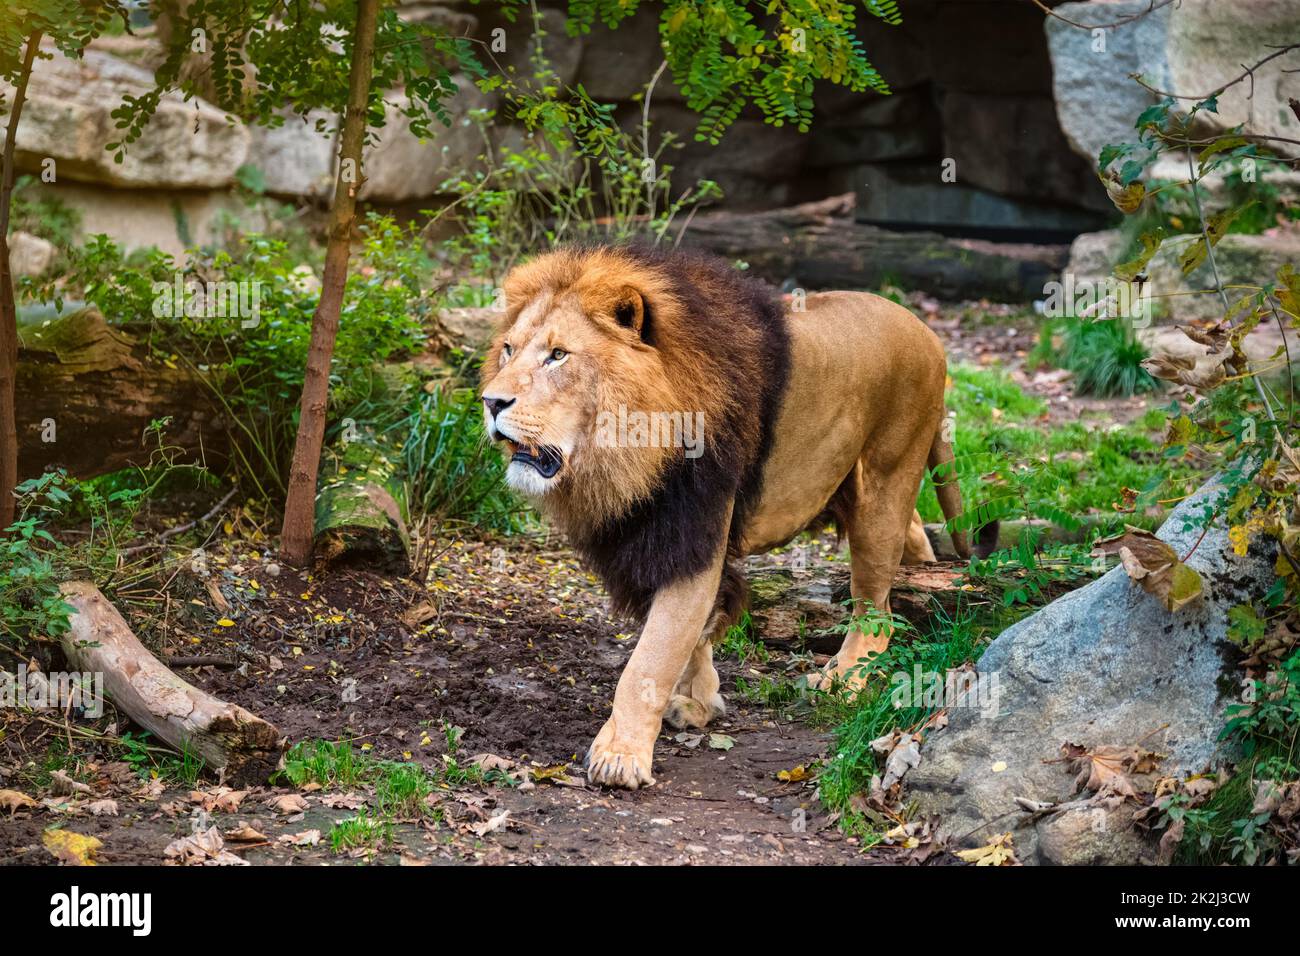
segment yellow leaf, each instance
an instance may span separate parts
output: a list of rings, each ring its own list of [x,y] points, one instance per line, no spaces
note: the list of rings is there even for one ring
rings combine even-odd
[[[61,829],[46,830],[43,836],[43,842],[47,850],[58,859],[68,864],[82,866],[92,866],[97,865],[91,857],[103,844],[96,838]]]
[[[1012,836],[1009,831],[996,837],[988,845],[970,850],[958,851],[956,855],[965,862],[972,863],[978,866],[993,866],[1014,865],[1018,864],[1014,852]]]
[[[228,618],[222,618],[217,621],[217,624],[222,627],[226,628],[235,626],[235,621]]]
[[[0,809],[7,810],[11,814],[17,810],[23,808],[37,806],[36,801],[21,792],[8,789],[0,789]]]
[[[812,775],[805,766],[801,764],[792,769],[779,771],[776,775],[777,779],[786,782],[800,782],[809,779]]]

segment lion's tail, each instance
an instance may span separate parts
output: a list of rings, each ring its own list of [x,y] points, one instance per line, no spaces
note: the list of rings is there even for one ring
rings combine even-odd
[[[931,445],[927,463],[931,473],[939,503],[946,520],[950,524],[963,513],[961,496],[953,451],[951,445],[944,435],[946,418],[936,432]],[[998,523],[994,521],[977,529],[975,554],[984,558],[996,549],[998,540]],[[962,559],[969,559],[972,554],[966,531],[953,529],[950,533],[954,550]]]

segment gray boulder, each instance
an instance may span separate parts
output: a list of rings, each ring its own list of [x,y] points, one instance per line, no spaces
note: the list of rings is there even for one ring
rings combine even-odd
[[[1243,73],[1243,66],[1257,63],[1279,44],[1277,37],[1292,32],[1298,17],[1296,0],[1240,0],[1234,4],[1216,0],[1183,0],[1111,29],[1094,32],[1068,24],[1062,18],[1089,25],[1112,24],[1150,9],[1149,0],[1116,0],[1112,2],[1073,2],[1054,8],[1059,17],[1045,17],[1053,75],[1054,94],[1062,128],[1075,149],[1094,162],[1102,145],[1132,141],[1136,116],[1158,99],[1129,77],[1139,73],[1153,88],[1188,95],[1200,95]],[[1295,139],[1300,123],[1287,104],[1296,91],[1285,70],[1295,68],[1300,54],[1294,53],[1273,60],[1255,73],[1254,83],[1236,84],[1219,98],[1218,112],[1201,118],[1221,130],[1243,123],[1249,132]],[[1295,144],[1270,143],[1284,155],[1295,155]]]
[[[1246,557],[1235,556],[1228,542],[1226,527],[1215,525],[1187,561],[1204,579],[1204,596],[1173,614],[1140,588],[1118,567],[1002,632],[978,663],[985,706],[953,706],[948,726],[931,734],[922,750],[922,762],[905,780],[922,813],[940,815],[943,832],[965,845],[980,845],[997,833],[1012,830],[1019,859],[1026,863],[1135,863],[1155,854],[1130,826],[1131,805],[1109,811],[1090,805],[1034,820],[1017,807],[1016,797],[1045,802],[1071,801],[1075,780],[1060,757],[1066,742],[1091,748],[1139,746],[1164,755],[1157,774],[1175,776],[1204,771],[1231,757],[1217,740],[1233,690],[1224,677],[1228,610],[1262,594],[1272,581],[1273,555],[1254,547]],[[1182,555],[1190,551],[1202,532],[1195,526],[1220,487],[1210,484],[1175,509],[1158,534]]]
[[[123,163],[117,164],[105,145],[122,137],[111,112],[122,103],[123,93],[141,95],[155,86],[151,72],[96,49],[87,50],[80,60],[70,59],[47,45],[41,50],[51,58],[36,63],[28,90],[28,99],[17,134],[17,159],[21,168],[42,172],[44,159],[55,159],[57,181],[71,180],[141,189],[215,189],[229,186],[249,149],[249,133],[243,126],[228,122],[224,112],[197,98],[187,101],[174,92],[164,96],[140,139],[128,147]],[[13,89],[0,83],[5,102],[13,102]]]

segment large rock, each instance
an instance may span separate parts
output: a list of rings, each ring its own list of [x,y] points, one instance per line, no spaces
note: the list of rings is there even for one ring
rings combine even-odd
[[[1193,235],[1168,238],[1146,267],[1147,285],[1153,298],[1153,313],[1158,318],[1180,320],[1221,318],[1225,309],[1218,293],[1202,291],[1214,289],[1214,272],[1208,260],[1185,279],[1177,259],[1190,242],[1200,241]],[[1262,235],[1229,234],[1214,246],[1214,263],[1224,286],[1250,287],[1274,282],[1279,266],[1300,263],[1300,229],[1291,228]],[[1080,234],[1072,243],[1067,271],[1076,279],[1096,280],[1110,275],[1114,266],[1128,254],[1124,237],[1118,229]],[[1240,297],[1242,291],[1229,289],[1228,296],[1230,303]]]
[[[258,126],[250,127],[251,141],[247,162],[261,170],[266,190],[274,195],[315,198],[331,194],[334,182],[337,153],[338,116],[322,111],[315,111],[305,119],[293,114],[284,117],[284,125],[274,128]],[[324,123],[324,132],[317,132],[317,122]]]
[[[452,122],[448,128],[434,119],[429,126],[430,137],[422,140],[411,131],[409,120],[396,105],[404,94],[396,91],[387,98],[385,126],[375,131],[376,144],[367,149],[363,160],[365,181],[359,195],[364,200],[381,203],[399,203],[428,198],[439,193],[447,178],[475,169],[485,148],[480,128],[470,115],[471,111],[490,109],[495,105],[495,97],[481,92],[473,82],[463,76],[456,76],[457,93],[445,103]]]
[[[1054,814],[1035,824],[1017,810],[1016,796],[1038,801],[1069,801],[1073,795],[1073,777],[1060,759],[1062,745],[1141,747],[1163,754],[1158,774],[1175,776],[1208,770],[1226,756],[1217,738],[1224,724],[1226,635],[1228,610],[1263,593],[1272,581],[1273,555],[1260,546],[1244,558],[1233,555],[1224,525],[1214,525],[1200,542],[1197,521],[1218,490],[1211,484],[1177,507],[1158,533],[1203,576],[1205,595],[1172,615],[1119,568],[1056,601],[1000,634],[977,664],[984,686],[996,690],[995,707],[951,707],[949,726],[932,734],[923,746],[921,763],[906,781],[923,814],[939,813],[945,833],[977,846],[998,831],[1012,830],[1019,858],[1026,863],[1135,863],[1146,854],[1146,845],[1128,826],[1124,808],[1112,813],[1091,806]]]
[[[1041,242],[1044,235],[1060,235],[1063,239],[1106,224],[1107,219],[1097,212],[1064,205],[1010,197],[966,182],[963,164],[956,165],[957,182],[944,182],[941,177],[942,166],[937,160],[926,163],[897,164],[887,163],[865,164],[857,168],[857,217],[860,221],[889,226],[933,229],[950,234],[984,234]]]
[[[955,159],[958,181],[1017,199],[1082,206],[1114,216],[1114,210],[1092,164],[1072,152],[1059,126],[1053,100],[1046,94],[984,94],[950,91],[942,96],[943,156]]]
[[[51,47],[41,49],[53,57],[35,64],[17,136],[17,157],[20,168],[41,172],[44,159],[54,158],[57,179],[149,189],[211,189],[229,186],[248,152],[249,134],[245,127],[227,122],[226,113],[199,99],[185,100],[178,94],[165,95],[141,138],[128,147],[123,163],[118,164],[105,146],[122,138],[110,113],[121,104],[125,93],[139,95],[155,87],[150,72],[98,50],[87,50],[82,60],[69,59]],[[13,88],[0,86],[6,102],[12,102]]]
[[[83,240],[93,234],[107,234],[127,251],[154,246],[176,257],[194,246],[218,243],[226,238],[223,234],[232,228],[253,232],[267,227],[263,214],[244,206],[230,191],[179,191],[114,189],[71,182],[40,185],[41,194],[62,201],[77,212],[79,219],[78,237]]]
[[[1051,16],[1045,20],[1052,61],[1054,94],[1061,126],[1076,151],[1094,162],[1102,146],[1135,139],[1134,120],[1156,97],[1129,78],[1138,73],[1154,88],[1189,95],[1200,95],[1241,74],[1244,66],[1256,63],[1293,30],[1300,13],[1295,0],[1249,0],[1228,4],[1218,0],[1184,0],[1097,35]],[[1251,82],[1239,84],[1220,96],[1217,114],[1206,114],[1203,119],[1223,130],[1242,123],[1252,132],[1296,139],[1300,123],[1288,106],[1288,97],[1298,93],[1293,76],[1282,71],[1300,66],[1300,53],[1293,52],[1262,67]],[[1066,3],[1055,9],[1060,16],[1089,25],[1109,24],[1149,9],[1149,0],[1117,0],[1113,2]],[[1295,144],[1272,144],[1286,155],[1300,155]]]
[[[54,244],[45,239],[23,231],[15,231],[8,238],[10,268],[13,276],[37,276],[45,272],[52,264],[58,251]]]

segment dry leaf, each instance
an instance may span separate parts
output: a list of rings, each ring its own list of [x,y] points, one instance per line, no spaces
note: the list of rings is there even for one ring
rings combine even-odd
[[[97,865],[92,857],[102,846],[101,841],[94,837],[60,829],[48,829],[43,836],[43,843],[46,849],[59,860],[70,865],[85,866]]]
[[[1127,525],[1124,534],[1097,542],[1091,554],[1095,556],[1118,554],[1126,573],[1148,593],[1160,600],[1167,610],[1175,612],[1202,594],[1203,584],[1199,574],[1181,560],[1173,548],[1150,532]]]
[[[489,753],[481,753],[471,757],[470,764],[478,768],[485,773],[494,770],[505,772],[514,768],[517,764],[514,760]]]
[[[167,846],[164,851],[165,860],[173,865],[238,866],[249,865],[245,861],[224,849],[224,841],[216,826],[212,826],[206,831],[178,839]]]
[[[51,775],[51,781],[50,788],[55,795],[64,796],[75,794],[88,794],[92,792],[92,788],[85,784],[74,780],[63,770],[56,770]]]
[[[977,866],[990,866],[1019,865],[1014,852],[1012,836],[1009,831],[996,837],[987,845],[971,850],[958,851],[956,855],[965,862],[972,863]]]
[[[268,839],[266,835],[246,823],[234,829],[224,832],[224,838],[233,842],[242,842],[253,843],[266,842]]]
[[[885,773],[880,782],[879,789],[885,791],[901,780],[908,770],[920,764],[921,758],[919,751],[920,738],[916,735],[903,733],[897,729],[871,742],[871,746],[875,752],[887,755],[885,761]]]
[[[37,806],[37,802],[23,793],[14,790],[0,789],[0,810],[7,810],[11,815],[19,809]]]
[[[119,808],[117,802],[111,799],[101,799],[101,800],[89,802],[83,805],[82,809],[94,816],[118,816],[119,812]]]
[[[208,791],[191,791],[190,798],[193,802],[200,804],[203,810],[210,812],[234,813],[248,794],[247,790],[235,790],[225,787],[218,787]]]
[[[365,795],[356,793],[347,794],[326,794],[317,798],[324,807],[335,809],[357,809],[367,804],[368,799]]]
[[[1138,791],[1131,778],[1131,774],[1147,774],[1152,772],[1161,756],[1136,746],[1126,747],[1104,746],[1091,749],[1066,742],[1061,748],[1071,772],[1076,773],[1075,792],[1087,790],[1100,797],[1137,798]]]
[[[509,811],[505,809],[501,809],[487,820],[481,823],[472,825],[470,828],[476,835],[483,836],[497,831],[507,826],[509,821]]]
[[[289,834],[283,835],[278,838],[278,842],[288,845],[295,846],[315,846],[319,844],[322,836],[320,829],[312,829],[295,834]]]
[[[267,801],[267,805],[277,813],[283,815],[290,815],[306,811],[309,805],[305,798],[297,794],[291,793],[277,796]]]

